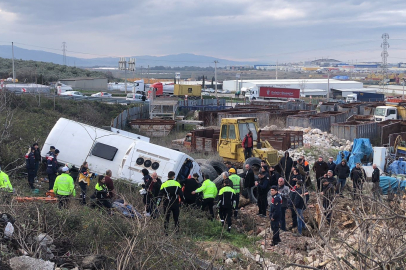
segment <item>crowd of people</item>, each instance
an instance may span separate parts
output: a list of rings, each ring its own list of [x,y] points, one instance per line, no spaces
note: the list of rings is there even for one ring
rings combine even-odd
[[[263,160],[258,172],[246,163],[243,174],[238,175],[236,169],[231,162],[226,162],[227,170],[222,173],[223,182],[215,184],[207,175],[203,175],[204,181],[200,183],[198,174],[191,175],[183,181],[177,182],[175,173],[171,171],[167,174],[168,180],[163,183],[155,171],[151,173],[146,169],[141,170],[143,183],[141,191],[145,208],[145,215],[154,219],[158,216],[161,201],[165,218],[164,227],[167,232],[171,214],[174,221],[176,231],[179,231],[179,216],[182,205],[199,209],[205,212],[210,220],[215,220],[218,211],[221,224],[226,226],[226,230],[230,232],[232,225],[232,219],[238,219],[240,194],[244,194],[252,202],[256,202],[258,209],[258,217],[263,218],[269,216],[273,233],[273,245],[277,245],[281,240],[278,232],[297,229],[296,236],[301,236],[305,226],[303,212],[306,210],[312,184],[310,177],[310,165],[303,155],[294,161],[287,151],[276,167],[270,166]],[[95,192],[90,198],[94,204],[106,209],[111,214],[112,203],[117,196],[112,179],[112,171],[108,169],[104,175],[98,175],[89,171],[88,163],[84,162],[78,171],[77,177],[72,177],[72,166],[68,164],[59,169],[57,158],[60,152],[52,145],[43,162],[48,176],[49,186],[58,199],[60,208],[68,207],[70,199],[76,196],[75,182],[77,178],[80,189],[80,204],[87,205],[87,191],[92,179],[96,179]],[[344,158],[336,165],[331,156],[326,163],[321,155],[311,168],[316,177],[316,184],[315,191],[321,195],[322,200],[323,212],[328,223],[332,222],[332,215],[333,203],[336,197],[343,197],[343,190],[349,177],[352,182],[352,196],[354,200],[358,199],[363,190],[363,185],[366,180],[366,173],[358,162],[351,171]],[[29,187],[34,190],[34,184],[41,161],[40,150],[36,142],[26,157],[26,165]],[[380,199],[379,177],[381,173],[374,163],[372,177],[373,187],[372,192],[376,198]],[[0,163],[0,188],[8,192],[13,192],[13,188],[7,174],[2,169]],[[290,212],[292,223],[288,228],[286,220],[288,210]],[[250,135],[246,139],[250,147]]]

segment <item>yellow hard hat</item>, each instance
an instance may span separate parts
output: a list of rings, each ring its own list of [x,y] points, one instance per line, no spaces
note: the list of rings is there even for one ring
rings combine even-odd
[[[229,171],[229,173],[236,173],[236,170],[234,168],[230,168]]]

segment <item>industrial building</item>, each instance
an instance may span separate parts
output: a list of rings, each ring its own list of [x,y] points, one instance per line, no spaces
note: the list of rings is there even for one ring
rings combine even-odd
[[[107,78],[93,78],[86,77],[82,78],[78,78],[60,79],[60,82],[67,85],[70,85],[73,89],[78,90],[92,90],[103,91],[107,90],[108,82]]]
[[[252,87],[258,87],[262,86],[275,87],[288,88],[301,89],[301,96],[326,96],[328,88],[333,89],[356,89],[357,92],[359,89],[363,88],[363,83],[354,81],[343,81],[332,79],[285,79],[281,80],[239,80],[238,85],[236,80],[231,80],[223,81],[223,90],[235,91],[239,89],[243,90]]]

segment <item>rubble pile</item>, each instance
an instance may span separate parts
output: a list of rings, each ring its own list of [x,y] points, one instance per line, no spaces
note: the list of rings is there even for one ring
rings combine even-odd
[[[313,157],[306,154],[306,149],[317,148],[318,154],[322,155],[325,159],[329,157],[330,150],[344,151],[348,151],[351,149],[352,143],[350,140],[340,139],[336,136],[327,132],[324,132],[319,129],[315,129],[299,127],[290,127],[283,130],[303,131],[303,142],[304,146],[302,148],[294,149],[289,149],[288,151],[291,157],[297,158],[302,155],[306,156],[306,160],[311,164],[313,164],[317,156],[313,155]],[[267,126],[261,129],[263,130],[281,130],[276,125]],[[284,151],[279,151],[279,154],[283,155]]]

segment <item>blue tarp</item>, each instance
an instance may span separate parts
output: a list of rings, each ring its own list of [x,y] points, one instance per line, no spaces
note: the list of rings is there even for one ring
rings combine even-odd
[[[373,155],[373,149],[369,139],[367,138],[357,138],[359,139],[354,139],[354,140],[351,153],[347,151],[340,151],[337,156],[335,163],[338,164],[341,162],[341,155],[343,152],[346,160],[347,158],[348,162],[349,163],[347,163],[350,168],[351,169],[355,167],[356,163],[361,162],[365,155],[368,159],[372,153]]]
[[[403,161],[403,159],[400,159],[393,162],[393,163],[388,166],[390,167],[386,170],[390,173],[393,174],[406,174],[406,161]]]
[[[347,161],[351,153],[348,151],[339,151],[339,153],[338,153],[335,161],[333,162],[336,164],[342,163],[341,162],[343,158],[342,157],[344,154],[344,159]]]
[[[399,191],[404,191],[406,187],[406,180],[400,180],[396,178],[387,176],[380,176],[380,186],[383,194],[387,195],[389,190],[392,193],[396,193]]]

